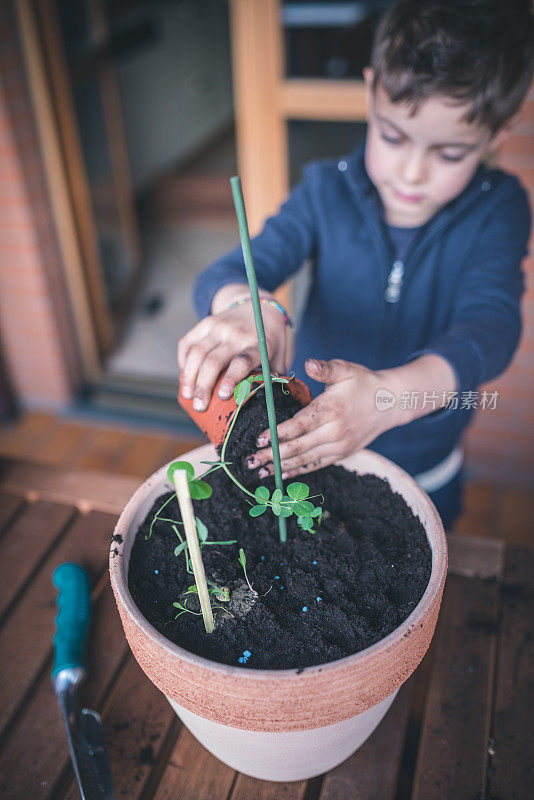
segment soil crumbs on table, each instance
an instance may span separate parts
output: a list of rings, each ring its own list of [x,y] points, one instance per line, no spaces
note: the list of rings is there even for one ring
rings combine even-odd
[[[330,662],[362,650],[391,633],[415,609],[427,586],[431,571],[431,553],[423,526],[401,496],[392,491],[387,481],[372,475],[359,476],[336,465],[295,478],[310,487],[310,496],[321,495],[312,501],[324,509],[322,520],[315,533],[302,531],[293,515],[287,519],[287,543],[279,544],[278,521],[270,510],[256,518],[249,517],[246,497],[221,469],[207,476],[213,490],[211,498],[193,502],[195,513],[209,529],[202,553],[207,580],[230,590],[230,603],[211,598],[217,628],[210,635],[205,632],[197,594],[184,594],[195,579],[186,572],[185,554],[173,555],[180,542],[170,522],[156,521],[150,539],[146,539],[153,516],[172,492],[159,496],[136,536],[129,567],[129,591],[142,614],[163,636],[192,652],[218,662],[248,668],[272,669],[299,668]],[[226,459],[232,462],[231,471],[251,492],[261,483],[274,492],[274,478],[261,479],[246,467],[245,458],[256,451],[255,438],[268,427],[263,389],[242,407],[227,447]],[[274,386],[278,422],[291,417],[301,406]],[[160,514],[168,520],[181,520],[175,496]],[[249,589],[237,554],[242,546],[246,555],[246,571],[254,592]],[[194,613],[178,613],[172,602],[185,603]],[[208,544],[234,539],[236,545]]]

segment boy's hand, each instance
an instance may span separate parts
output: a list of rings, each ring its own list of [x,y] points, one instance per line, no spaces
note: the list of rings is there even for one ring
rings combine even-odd
[[[247,303],[204,318],[178,342],[178,361],[181,371],[181,390],[184,397],[194,398],[194,409],[201,412],[207,408],[215,385],[221,372],[227,368],[218,393],[224,399],[230,397],[236,385],[261,363],[251,303]],[[262,309],[269,360],[273,370],[285,374],[286,324],[280,310],[263,303]]]
[[[389,427],[388,415],[376,410],[376,390],[384,386],[382,373],[372,371],[361,365],[341,360],[322,361],[307,359],[305,366],[307,374],[312,378],[326,384],[324,392],[291,419],[278,425],[278,431],[283,478],[287,479],[334,463],[368,444]],[[261,467],[259,477],[274,473],[270,443],[270,433],[267,429],[258,438],[259,450],[247,460],[250,469]]]

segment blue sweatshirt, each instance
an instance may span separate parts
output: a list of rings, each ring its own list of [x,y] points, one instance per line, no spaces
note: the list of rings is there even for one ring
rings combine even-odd
[[[312,259],[312,280],[302,318],[296,333],[293,370],[309,385],[315,397],[324,388],[305,374],[304,361],[309,357],[329,360],[337,357],[377,370],[400,366],[422,354],[435,353],[448,360],[456,375],[460,404],[462,392],[473,391],[502,372],[510,362],[521,334],[520,301],[524,286],[521,261],[527,250],[530,228],[530,211],[526,193],[515,176],[481,165],[466,188],[415,233],[401,262],[397,257],[384,218],[381,200],[364,167],[364,144],[345,160],[313,163],[276,216],[268,219],[262,232],[251,243],[259,286],[272,292],[300,269],[305,259]],[[376,438],[368,447],[396,462],[413,475],[435,466],[453,450],[475,409],[439,409],[406,425],[393,428]],[[224,284],[247,281],[242,253],[239,246],[201,273],[194,284],[194,303],[200,318],[209,314],[213,296]]]

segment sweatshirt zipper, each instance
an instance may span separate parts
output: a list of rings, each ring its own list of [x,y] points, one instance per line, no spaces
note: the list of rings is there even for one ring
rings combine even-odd
[[[385,244],[382,231],[374,215],[370,210],[365,197],[358,184],[355,180],[351,185],[358,199],[370,225],[371,232],[378,251],[387,259],[386,263],[392,264],[388,272],[386,266],[386,275],[387,281],[383,296],[385,302],[382,308],[381,330],[383,334],[377,338],[377,348],[376,357],[379,358],[379,351],[387,363],[390,337],[393,332],[394,320],[399,313],[397,305],[400,299],[403,287],[406,283],[405,267],[408,259],[412,261],[423,243],[428,244],[445,228],[452,223],[452,218],[441,219],[433,229],[417,236],[408,249],[403,261],[397,259],[391,262],[392,252]],[[453,219],[457,217],[473,204],[477,195],[475,189],[476,184],[473,184],[473,189],[464,200],[460,207],[456,207]],[[381,341],[382,348],[378,347]],[[478,178],[484,177],[480,174]]]
[[[402,260],[398,259],[394,261],[388,276],[386,289],[384,294],[384,298],[389,304],[397,303],[400,297],[403,282],[404,272],[404,264]]]

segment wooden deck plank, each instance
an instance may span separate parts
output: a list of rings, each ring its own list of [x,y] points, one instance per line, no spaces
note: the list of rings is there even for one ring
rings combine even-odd
[[[534,546],[534,493],[519,488],[508,488],[502,490],[497,519],[497,523],[501,538],[510,544]]]
[[[0,452],[4,455],[14,458],[32,458],[43,444],[53,438],[57,423],[56,419],[51,413],[41,412],[31,412],[23,415],[10,424],[0,426]]]
[[[0,615],[2,615],[42,560],[48,550],[64,529],[75,512],[72,507],[38,500],[37,502],[28,504],[22,512],[6,530],[0,541]]]
[[[102,715],[104,729],[117,797],[123,800],[136,800],[145,794],[147,782],[151,779],[155,764],[160,758],[170,731],[174,728],[178,731],[179,721],[165,697],[148,679],[132,656],[124,668]],[[73,780],[63,800],[79,800],[78,784]]]
[[[72,466],[78,458],[80,451],[84,449],[92,439],[95,429],[85,424],[73,423],[61,420],[53,439],[41,447],[34,457],[38,462],[56,466],[67,467]]]
[[[203,747],[186,728],[182,727],[176,744],[172,751],[161,779],[153,796],[153,800],[215,800],[226,800],[233,784],[236,772],[218,760]],[[256,795],[254,800],[261,800]]]
[[[502,575],[504,547],[503,541],[465,534],[449,533],[448,538],[448,573],[467,577],[490,578],[498,578]]]
[[[5,493],[0,491],[0,534],[2,530],[14,516],[22,507],[24,503],[23,498]]]
[[[114,472],[118,464],[124,456],[128,449],[134,442],[131,434],[119,429],[95,427],[93,436],[87,441],[85,450],[81,450],[73,460],[72,467],[79,470],[85,470]]]
[[[397,697],[384,719],[370,737],[356,753],[325,776],[319,800],[394,800],[396,795],[400,766],[414,686],[414,679],[409,679],[401,688]]]
[[[101,472],[61,469],[35,463],[1,459],[0,486],[4,492],[26,497],[40,497],[56,503],[72,504],[84,512],[92,509],[114,514],[119,514],[128,500],[142,482],[137,478],[117,475]]]
[[[461,796],[467,798],[483,797],[486,784],[487,756],[495,659],[498,603],[498,582],[448,575],[434,661],[417,761],[412,800],[440,800],[457,798],[461,786]]]
[[[462,513],[455,523],[453,529],[455,533],[494,538],[498,535],[496,523],[496,510],[499,499],[500,490],[493,486],[475,481],[468,481],[465,487]]]
[[[116,517],[92,511],[89,515],[80,516],[71,524],[65,535],[51,552],[0,631],[0,647],[4,664],[18,665],[16,669],[6,669],[0,684],[0,733],[3,729],[46,663],[51,657],[57,607],[56,603],[57,591],[51,582],[54,568],[65,561],[77,561],[88,571],[93,586],[107,567],[107,556],[110,537]]]
[[[243,774],[239,773],[233,790],[231,796],[231,800],[304,800],[308,783],[308,781],[281,782],[275,782],[259,780]]]
[[[534,548],[507,547],[504,582],[501,593],[502,605],[496,691],[495,710],[490,751],[492,755],[489,773],[489,797],[521,800],[534,797],[534,742],[532,718],[532,702],[534,691],[534,639],[532,628],[534,617]]]
[[[0,797],[12,800],[27,798],[34,800],[44,800],[52,796],[57,786],[67,778],[71,780],[73,775],[65,730],[49,674],[45,674],[40,680],[27,704],[11,728],[5,741],[0,749]],[[114,677],[127,652],[127,647],[110,586],[106,588],[95,604],[88,660],[88,681],[82,688],[80,694],[81,703],[98,711]]]
[[[137,475],[143,480],[166,463],[186,452],[197,447],[204,442],[199,438],[191,438],[187,439],[168,436],[150,435],[146,434],[135,438],[133,445],[118,465],[116,470],[117,474]]]
[[[135,475],[142,479],[151,474],[153,465],[159,461],[160,455],[166,448],[169,443],[168,437],[152,435],[141,435],[136,437],[131,447],[118,464],[116,470],[118,474]]]

